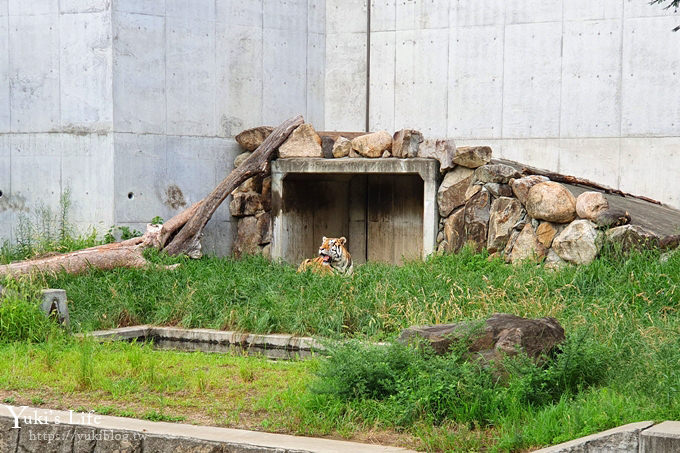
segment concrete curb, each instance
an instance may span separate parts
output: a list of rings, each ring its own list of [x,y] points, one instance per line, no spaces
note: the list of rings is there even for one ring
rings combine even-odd
[[[59,451],[68,452],[85,451],[143,453],[174,451],[227,451],[231,453],[346,453],[355,452],[378,453],[403,453],[412,451],[401,448],[342,441],[203,426],[159,422],[46,409],[0,405],[0,451]],[[21,413],[18,420],[14,416]],[[15,422],[20,426],[16,430]]]
[[[659,453],[675,453],[680,452],[680,421],[666,421],[656,425],[650,421],[645,421],[620,426],[606,431],[535,451],[535,453]]]
[[[228,352],[229,348],[237,347],[252,353],[261,354],[274,359],[286,359],[298,357],[306,357],[325,349],[320,342],[310,337],[299,337],[287,334],[272,334],[264,335],[243,333],[234,331],[224,331],[209,329],[186,329],[170,327],[159,327],[148,325],[136,326],[90,332],[86,334],[77,334],[80,338],[86,335],[99,340],[154,340],[160,349],[198,350],[208,352]]]

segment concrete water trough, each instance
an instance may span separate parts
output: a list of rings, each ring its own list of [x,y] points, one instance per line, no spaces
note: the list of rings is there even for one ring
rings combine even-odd
[[[147,325],[136,326],[96,331],[78,335],[91,337],[100,341],[128,341],[151,342],[155,348],[170,350],[211,352],[220,353],[238,353],[250,355],[258,355],[277,360],[286,360],[307,358],[324,349],[320,343],[311,337],[301,337],[285,334],[268,334],[264,335],[208,329],[187,329],[171,327],[159,327]]]

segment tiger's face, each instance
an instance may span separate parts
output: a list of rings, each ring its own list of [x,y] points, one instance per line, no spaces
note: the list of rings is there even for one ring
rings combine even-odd
[[[342,260],[343,256],[347,254],[347,252],[344,246],[346,242],[346,237],[334,238],[328,238],[324,236],[322,239],[322,244],[319,249],[318,253],[325,264],[331,264],[331,262],[337,262]]]

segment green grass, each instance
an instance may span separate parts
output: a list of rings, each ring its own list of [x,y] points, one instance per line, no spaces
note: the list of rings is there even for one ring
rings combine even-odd
[[[573,363],[556,362],[544,368],[524,367],[510,385],[498,385],[482,371],[455,358],[431,359],[396,354],[395,361],[357,347],[343,357],[342,348],[327,360],[273,364],[258,359],[153,351],[137,345],[60,344],[58,338],[37,345],[28,343],[44,340],[45,333],[0,347],[0,370],[8,370],[0,380],[1,396],[29,404],[33,395],[44,399],[44,406],[85,407],[119,415],[231,426],[299,434],[340,436],[357,440],[371,439],[433,451],[514,451],[557,443],[633,421],[680,419],[680,321],[677,314],[680,297],[680,252],[662,262],[657,251],[623,256],[610,250],[590,265],[554,272],[532,264],[513,266],[466,250],[459,255],[439,256],[398,267],[373,263],[358,267],[351,278],[296,274],[294,267],[254,257],[241,260],[209,258],[193,261],[148,253],[152,263],[181,263],[171,272],[157,265],[143,270],[90,271],[81,276],[57,275],[25,284],[66,288],[75,331],[82,331],[145,323],[238,330],[261,333],[282,332],[338,339],[391,340],[406,326],[482,318],[499,311],[528,317],[555,316],[570,336]],[[222,374],[222,360],[229,361],[229,373]],[[49,388],[47,395],[30,393]],[[363,391],[382,387],[379,392]]]

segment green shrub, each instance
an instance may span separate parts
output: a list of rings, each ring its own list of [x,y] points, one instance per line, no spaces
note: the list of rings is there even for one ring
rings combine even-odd
[[[573,334],[561,345],[559,353],[540,366],[524,355],[508,358],[501,364],[489,366],[470,358],[459,348],[441,356],[435,354],[426,346],[415,347],[394,343],[383,346],[349,342],[329,347],[328,355],[318,371],[318,379],[311,388],[312,393],[326,395],[328,399],[310,399],[314,404],[331,405],[340,402],[353,407],[366,409],[362,417],[402,427],[409,427],[421,420],[439,424],[447,420],[477,426],[491,425],[522,408],[536,407],[555,403],[566,395],[574,395],[579,391],[603,381],[607,374],[609,359],[602,346],[598,344],[586,333]],[[371,406],[359,403],[369,400],[373,402],[370,412],[367,408]],[[376,404],[383,406],[376,410]]]

